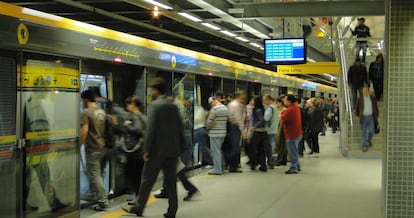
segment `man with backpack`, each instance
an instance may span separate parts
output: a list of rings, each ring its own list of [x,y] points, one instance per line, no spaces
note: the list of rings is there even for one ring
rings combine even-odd
[[[100,211],[107,209],[109,207],[109,203],[103,181],[101,169],[101,161],[104,157],[106,152],[105,143],[106,145],[105,136],[106,118],[107,116],[104,110],[98,107],[95,100],[95,96],[92,91],[88,90],[81,93],[81,97],[85,108],[81,116],[80,144],[85,144],[86,150],[86,160],[87,170],[91,188],[95,192],[98,199],[98,205],[93,209]]]
[[[267,123],[267,127],[268,143],[266,154],[267,158],[267,163],[269,167],[269,169],[273,169],[275,164],[274,162],[273,153],[275,151],[276,143],[276,134],[278,130],[279,120],[278,116],[279,112],[275,106],[273,97],[267,94],[263,96],[263,102],[266,107],[264,118]]]

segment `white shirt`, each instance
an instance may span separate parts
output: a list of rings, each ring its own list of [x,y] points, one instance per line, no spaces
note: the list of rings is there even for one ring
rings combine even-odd
[[[363,116],[372,116],[373,114],[372,104],[371,97],[369,96],[364,96],[363,103],[364,108],[363,109]]]

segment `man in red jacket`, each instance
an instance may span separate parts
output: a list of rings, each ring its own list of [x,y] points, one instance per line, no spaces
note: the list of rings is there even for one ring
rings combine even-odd
[[[287,107],[287,109],[283,111],[280,115],[280,119],[282,123],[285,136],[287,149],[289,154],[291,158],[291,164],[289,170],[284,173],[289,174],[297,174],[301,169],[299,161],[298,146],[303,134],[302,128],[301,113],[300,109],[297,104],[297,98],[293,95],[287,95],[284,100],[284,102]]]

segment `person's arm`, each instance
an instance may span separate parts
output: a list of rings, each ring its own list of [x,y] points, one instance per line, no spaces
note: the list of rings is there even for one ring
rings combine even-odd
[[[351,66],[348,70],[347,77],[348,75],[348,84],[351,85],[352,83],[351,84],[352,78],[352,68]]]
[[[157,125],[157,115],[156,117],[157,111],[157,106],[153,104],[150,107],[148,119],[147,134],[145,138],[145,142],[143,148],[144,155],[143,156],[144,161],[146,161],[150,159],[151,146],[153,146],[154,140],[155,135],[154,134],[156,127],[157,129],[156,123]]]
[[[290,116],[289,109],[285,109],[281,114],[280,116],[280,120],[283,122],[285,122],[289,120]]]
[[[87,124],[83,124],[82,126],[81,124],[80,137],[80,144],[84,144],[86,142],[87,134],[88,136],[89,125]]]
[[[273,108],[270,106],[265,110],[264,119],[267,123],[268,122],[271,120],[273,113]]]
[[[371,96],[372,103],[373,107],[374,114],[376,114],[375,120],[376,119],[379,117],[379,111],[377,101],[375,97]]]
[[[370,30],[368,26],[366,27],[367,29],[367,36],[370,37],[371,37]]]
[[[355,30],[351,30],[353,29],[351,27],[350,30],[353,36],[357,35],[357,34]],[[355,29],[357,28],[356,26]]]
[[[361,97],[357,99],[357,101],[355,109],[355,115],[357,120],[361,119],[360,118],[360,114],[361,116],[360,112],[361,102]]]
[[[207,119],[206,129],[209,130],[212,128],[213,128],[213,124],[216,117],[216,115],[213,109],[211,109],[210,113]]]

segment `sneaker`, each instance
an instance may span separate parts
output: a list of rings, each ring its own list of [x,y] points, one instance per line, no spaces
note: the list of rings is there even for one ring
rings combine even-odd
[[[211,165],[207,165],[206,164],[205,169],[212,169],[214,167]]]
[[[298,174],[298,171],[290,170],[286,171],[285,170],[285,174]]]
[[[363,147],[362,150],[363,152],[367,152],[368,151],[368,147]]]
[[[106,199],[105,201],[99,202],[97,206],[94,207],[94,210],[99,211],[104,211],[110,207],[108,206],[110,206],[108,201]]]
[[[163,198],[164,199],[168,198],[168,195],[166,193],[160,192],[162,193],[156,194],[155,193],[154,197],[160,199],[158,198]]]
[[[319,158],[319,153],[317,153],[315,152],[312,156],[316,158]]]

